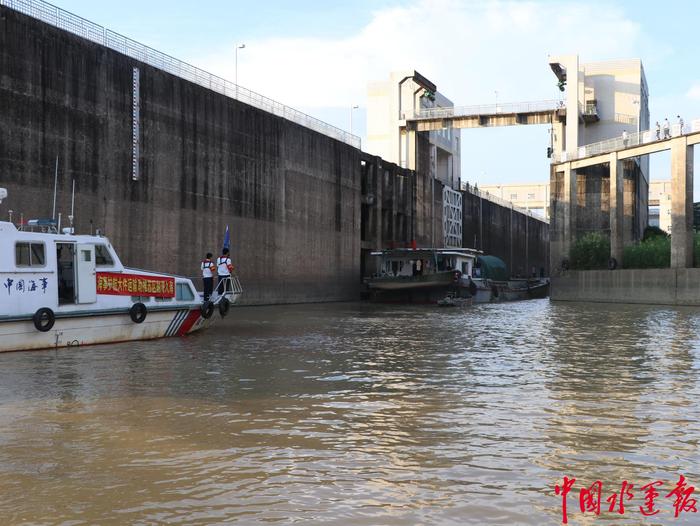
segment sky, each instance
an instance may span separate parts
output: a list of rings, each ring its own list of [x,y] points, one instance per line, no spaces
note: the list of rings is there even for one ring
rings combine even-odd
[[[546,58],[550,55],[578,54],[581,62],[641,57],[648,81],[651,123],[681,114],[687,123],[700,116],[700,41],[697,37],[700,1],[562,1],[430,0],[408,1],[363,0],[330,2],[309,0],[249,2],[214,0],[204,3],[169,1],[121,0],[117,2],[95,2],[91,0],[55,0],[55,5],[229,80],[236,80],[236,44],[246,44],[238,52],[237,83],[345,130],[351,130],[365,140],[367,83],[387,78],[390,71],[416,69],[435,83],[457,106],[556,99],[561,96]],[[549,172],[546,151],[549,142],[547,126],[462,130],[462,180],[480,184],[547,182]],[[651,179],[669,179],[669,157],[663,155],[651,161]]]

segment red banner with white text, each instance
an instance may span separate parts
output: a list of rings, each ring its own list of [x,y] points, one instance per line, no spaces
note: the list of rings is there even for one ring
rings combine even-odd
[[[97,281],[97,294],[118,295],[145,296],[167,298],[171,298],[175,296],[175,279],[170,277],[162,277],[120,273],[98,272],[96,277]]]

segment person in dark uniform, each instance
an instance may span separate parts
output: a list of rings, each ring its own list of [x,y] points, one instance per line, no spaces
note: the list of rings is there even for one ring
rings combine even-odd
[[[212,253],[207,253],[205,259],[201,261],[201,266],[203,285],[204,301],[208,301],[212,293],[213,289],[213,279],[215,268],[214,262],[212,261],[213,255]]]
[[[217,258],[217,272],[218,276],[217,291],[220,294],[231,291],[231,284],[229,279],[234,268],[231,261],[228,248],[224,248],[222,251],[222,255]]]

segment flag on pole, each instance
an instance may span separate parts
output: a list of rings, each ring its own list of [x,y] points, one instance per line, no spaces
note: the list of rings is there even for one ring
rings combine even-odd
[[[230,249],[230,238],[229,227],[227,224],[226,229],[223,244],[223,248],[228,249]]]

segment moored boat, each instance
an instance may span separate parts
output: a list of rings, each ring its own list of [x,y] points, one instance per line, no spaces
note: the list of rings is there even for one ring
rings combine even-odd
[[[478,255],[474,269],[473,281],[476,285],[476,292],[474,296],[474,303],[483,303],[507,301],[516,301],[549,297],[549,280],[545,278],[510,278],[505,264],[499,257]]]
[[[147,339],[189,334],[210,325],[215,318],[215,311],[224,317],[243,291],[238,278],[232,275],[227,284],[207,302],[203,302],[191,280],[185,277],[124,267],[108,239],[98,235],[75,235],[71,233],[58,233],[51,221],[34,223],[36,231],[7,222],[0,222],[0,352],[9,351],[64,347]]]
[[[377,259],[377,270],[375,274],[363,280],[370,300],[378,302],[405,303],[431,303],[443,306],[466,306],[471,304],[546,298],[549,294],[549,281],[545,278],[510,278],[506,265],[500,258],[481,254],[478,250],[463,248],[446,248],[442,249],[424,248],[418,249],[405,248],[371,252]]]
[[[449,296],[454,299],[471,297],[469,279],[478,251],[467,248],[402,248],[372,252],[371,255],[377,258],[377,269],[373,276],[365,279],[370,300],[378,302],[417,303],[437,303]]]

